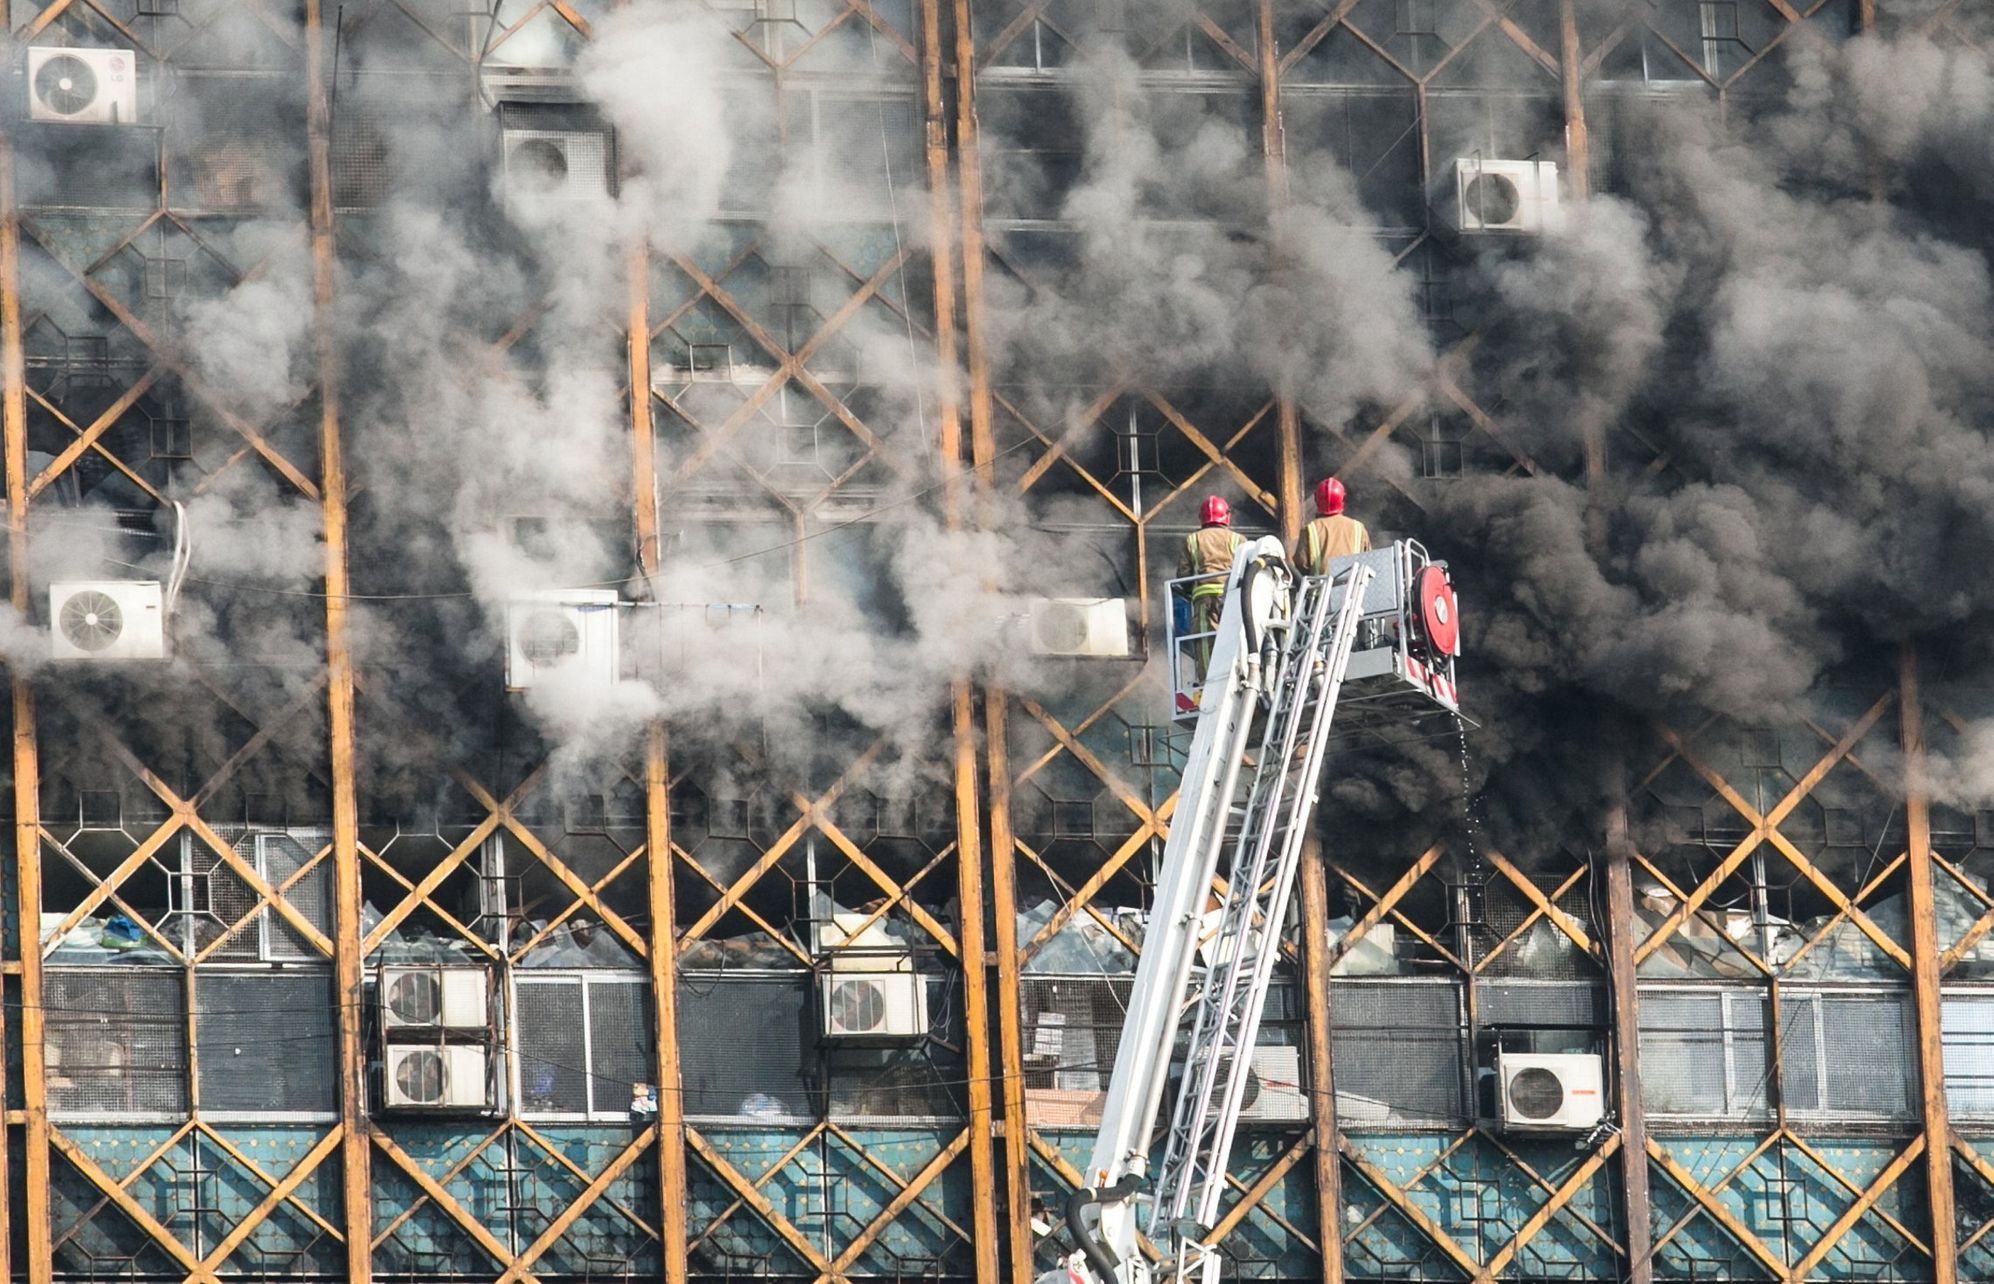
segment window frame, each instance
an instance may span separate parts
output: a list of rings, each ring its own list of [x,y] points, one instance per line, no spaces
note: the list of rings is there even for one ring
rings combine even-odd
[[[506,1085],[512,1117],[522,1120],[558,1123],[628,1123],[633,1117],[626,1098],[619,1109],[603,1110],[595,1099],[597,1074],[592,987],[601,983],[649,987],[651,978],[645,973],[604,969],[514,969],[507,980],[506,1061]],[[521,1088],[521,1068],[526,1032],[519,1019],[518,997],[521,986],[551,986],[569,985],[579,989],[581,1002],[581,1045],[584,1063],[579,1069],[587,1098],[587,1108],[581,1112],[531,1108]],[[654,1051],[649,1069],[654,1090],[659,1090]],[[656,1022],[655,1001],[644,1008],[647,1021]]]

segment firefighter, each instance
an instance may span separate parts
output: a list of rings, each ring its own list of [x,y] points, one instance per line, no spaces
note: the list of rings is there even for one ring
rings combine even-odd
[[[1202,634],[1215,632],[1223,609],[1225,581],[1222,577],[1230,570],[1236,553],[1246,540],[1232,530],[1229,502],[1221,496],[1213,495],[1204,499],[1200,509],[1201,528],[1188,535],[1177,566],[1177,578],[1193,576],[1218,576],[1192,586],[1189,593],[1191,612],[1191,633]],[[1195,660],[1200,676],[1209,659],[1211,642],[1206,638],[1195,645]],[[1186,698],[1180,693],[1180,704]]]
[[[1339,479],[1332,477],[1319,482],[1315,492],[1315,502],[1318,515],[1303,528],[1295,560],[1303,575],[1316,576],[1325,575],[1332,560],[1371,550],[1369,532],[1363,523],[1344,514],[1346,491]]]

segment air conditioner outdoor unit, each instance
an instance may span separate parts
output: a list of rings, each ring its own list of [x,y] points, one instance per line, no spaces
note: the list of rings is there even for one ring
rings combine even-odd
[[[1239,1116],[1246,1120],[1293,1122],[1308,1119],[1309,1113],[1307,1099],[1303,1089],[1300,1049],[1292,1046],[1267,1046],[1254,1049],[1250,1065],[1251,1076],[1247,1099]]]
[[[158,581],[84,581],[52,583],[49,590],[52,655],[58,661],[162,660],[167,656],[162,586]]]
[[[504,193],[509,197],[548,201],[583,201],[606,198],[610,193],[611,137],[603,131],[508,128],[502,131]]]
[[[896,1042],[922,1038],[928,1033],[925,982],[921,975],[904,972],[855,973],[835,971],[822,977],[823,1037],[843,1041],[875,1041]]]
[[[870,915],[837,910],[819,929],[819,949],[829,957],[831,969],[835,972],[888,973],[912,973],[912,957],[903,944],[890,935],[883,921],[866,922]]]
[[[1552,162],[1459,158],[1456,162],[1456,187],[1459,228],[1465,232],[1503,231],[1516,232],[1538,232],[1556,225],[1559,215],[1559,190],[1556,164]]]
[[[120,49],[33,47],[28,50],[29,117],[37,121],[95,124],[133,124],[137,116],[137,85],[136,62],[133,53]]]
[[[523,595],[512,600],[507,609],[507,688],[517,692],[553,680],[582,682],[608,687],[618,678],[618,597],[615,590],[559,590]]]
[[[484,969],[472,967],[385,967],[380,978],[379,1000],[382,1023],[386,1029],[415,1028],[454,1030],[483,1030],[489,1026],[488,979]]]
[[[439,1110],[488,1109],[492,1104],[486,1052],[482,1047],[426,1045],[389,1045],[385,1053],[386,1104],[389,1108]]]
[[[1595,1054],[1531,1054],[1500,1052],[1496,1066],[1500,1095],[1501,1122],[1508,1131],[1586,1131],[1601,1123],[1605,1116],[1602,1060]]]
[[[1034,600],[1028,612],[1031,650],[1038,655],[1108,658],[1126,658],[1130,653],[1126,609],[1122,598],[1057,598]]]

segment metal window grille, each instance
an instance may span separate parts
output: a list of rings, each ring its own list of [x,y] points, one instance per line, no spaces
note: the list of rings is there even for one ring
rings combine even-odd
[[[1758,989],[1657,990],[1642,988],[1640,1046],[1645,1103],[1653,1114],[1710,1118],[1759,1118],[1769,1113],[1775,1087],[1786,1110],[1795,1114],[1872,1120],[1905,1117],[1910,1113],[1912,1013],[1906,993],[1783,990],[1778,1003],[1776,1032],[1770,995]],[[1775,1033],[1779,1057],[1772,1056]]]
[[[50,971],[45,979],[47,1093],[52,1114],[97,1118],[185,1114],[188,1104],[186,1023],[183,974],[177,971],[95,969],[87,971]]]
[[[1462,476],[1465,457],[1464,436],[1455,425],[1444,421],[1437,415],[1428,420],[1425,431],[1418,435],[1422,476],[1428,479],[1452,479]],[[1425,288],[1433,290],[1441,287],[1429,282]],[[1429,306],[1429,316],[1433,315],[1433,308]]]
[[[1467,1118],[1468,1099],[1465,1091],[1466,1043],[1459,983],[1448,979],[1395,982],[1338,981],[1332,981],[1332,1048],[1338,1116],[1347,1122],[1364,1124],[1457,1122]]]
[[[1945,1087],[1950,1111],[1955,1117],[1994,1118],[1994,993],[1946,995],[1941,1002],[1941,1040]]]
[[[629,1118],[635,1084],[656,1084],[651,1067],[649,1020],[643,979],[627,977],[540,974],[515,978],[513,1027],[518,1110],[522,1116],[621,1120]]]
[[[694,374],[708,374],[723,378],[732,378],[731,345],[723,343],[694,343],[688,345],[688,370]]]
[[[249,883],[204,842],[189,834],[182,837],[182,866],[174,903],[181,916],[180,939],[184,950],[199,951],[253,912],[257,923],[236,933],[210,957],[217,961],[307,962],[324,957],[302,934],[271,907],[256,909],[260,899]],[[233,850],[273,888],[281,890],[310,861],[330,835],[326,831],[300,828],[285,831],[253,830],[218,825],[218,833],[229,841]],[[283,893],[283,899],[323,934],[331,934],[330,862],[322,862]]]
[[[1764,993],[1754,991],[1655,991],[1644,988],[1641,995],[1639,1043],[1644,1103],[1650,1114],[1729,1118],[1759,1117],[1767,1111],[1770,1066],[1766,1045]]]
[[[814,1117],[817,1113],[809,1063],[816,1040],[809,1031],[811,976],[801,971],[781,974],[729,974],[681,973],[678,997],[678,1032],[685,1111],[690,1117],[713,1119]]]
[[[260,1119],[294,1116],[326,1117],[336,1110],[335,1069],[338,1060],[330,973],[322,970],[308,973],[202,973],[196,977],[195,1004],[196,1050],[202,1112],[206,1113],[246,1112]]]
[[[1913,1112],[1911,1050],[1915,1045],[1915,1013],[1907,993],[1863,995],[1830,993],[1818,996],[1820,1110],[1841,1117],[1906,1118]]]
[[[256,835],[256,857],[260,874],[294,908],[321,933],[329,936],[332,930],[330,889],[331,863],[324,860],[284,891],[285,885],[311,862],[325,837],[310,831],[295,830],[284,833],[263,833]],[[301,961],[324,957],[303,935],[272,908],[261,913],[260,942],[263,958],[268,961]]]

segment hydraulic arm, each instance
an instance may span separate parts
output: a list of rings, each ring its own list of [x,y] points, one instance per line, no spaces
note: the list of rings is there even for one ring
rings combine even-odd
[[[1158,1274],[1194,1284],[1216,1284],[1220,1259],[1207,1241],[1224,1193],[1227,1161],[1249,1088],[1254,1041],[1274,972],[1303,839],[1315,808],[1320,770],[1354,650],[1406,649],[1408,629],[1383,623],[1413,582],[1405,545],[1344,560],[1323,577],[1296,577],[1277,540],[1266,537],[1242,547],[1226,579],[1223,612],[1213,635],[1191,639],[1203,676],[1196,693],[1196,721],[1099,1130],[1082,1188],[1069,1200],[1066,1224],[1076,1246],[1064,1269],[1047,1278],[1090,1284],[1145,1284]],[[1174,1096],[1153,1181],[1148,1181],[1162,1103],[1174,1077]],[[1450,650],[1445,705],[1452,705]],[[1186,660],[1173,639],[1173,667]],[[1382,576],[1390,593],[1373,591]]]

